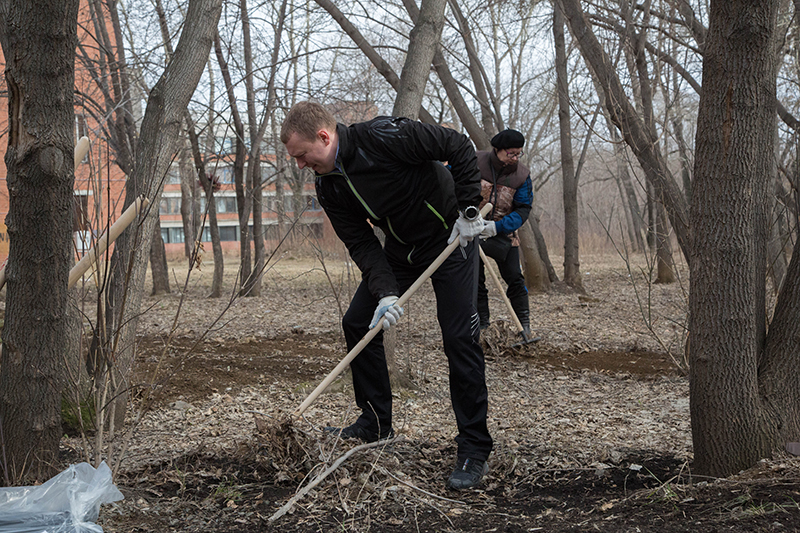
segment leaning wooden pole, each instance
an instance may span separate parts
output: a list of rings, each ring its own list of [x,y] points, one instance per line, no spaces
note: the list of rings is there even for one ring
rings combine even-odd
[[[144,197],[139,197],[114,223],[109,229],[107,233],[103,234],[97,242],[95,246],[87,252],[81,260],[70,270],[68,286],[71,289],[77,282],[89,269],[127,227],[135,220],[140,211],[147,208],[149,201]],[[4,285],[6,280],[5,265],[0,270],[0,290]]]
[[[68,287],[72,288],[91,266],[105,253],[108,248],[125,229],[136,219],[137,215],[149,205],[149,200],[140,195],[112,225],[107,232],[100,237],[94,247],[88,251],[80,261],[71,269],[69,277]]]

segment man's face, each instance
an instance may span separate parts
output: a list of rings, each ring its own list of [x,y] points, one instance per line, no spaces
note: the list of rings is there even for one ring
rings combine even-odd
[[[295,159],[299,168],[302,169],[308,167],[317,173],[322,174],[333,171],[335,167],[336,147],[334,140],[335,135],[324,128],[318,131],[314,139],[308,139],[302,136],[297,133],[293,133],[285,144],[288,154]]]

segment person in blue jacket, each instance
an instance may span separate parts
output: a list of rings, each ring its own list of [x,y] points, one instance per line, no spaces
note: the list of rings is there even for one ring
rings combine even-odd
[[[476,206],[482,201],[475,149],[466,136],[454,130],[398,117],[378,117],[370,121],[346,126],[338,123],[324,107],[314,102],[299,102],[288,112],[281,129],[281,141],[301,169],[308,167],[316,173],[316,194],[334,229],[362,273],[362,280],[341,323],[350,350],[374,327],[390,328],[404,312],[396,303],[400,297],[451,242],[458,238],[460,244],[431,277],[436,297],[438,319],[449,364],[450,395],[458,429],[456,466],[447,483],[451,489],[464,489],[476,486],[488,471],[486,461],[494,445],[487,427],[488,398],[483,350],[480,345],[477,306],[477,239],[486,224]],[[351,426],[325,429],[332,433],[369,442],[392,437],[392,396],[381,332],[351,361],[354,392],[361,414]],[[374,232],[373,225],[381,228],[387,236],[383,247]],[[449,161],[450,170],[440,162]]]
[[[519,162],[525,142],[524,134],[512,129],[505,129],[491,139],[492,150],[477,152],[478,164],[481,174],[481,207],[487,202],[491,202],[493,206],[487,217],[488,222],[480,237],[484,254],[496,261],[501,276],[507,285],[506,293],[522,326],[525,339],[530,339],[530,323],[528,293],[520,266],[518,230],[527,219],[532,208],[533,197],[532,184],[528,168]],[[479,270],[478,307],[481,329],[488,327],[490,318],[484,266],[481,262]]]

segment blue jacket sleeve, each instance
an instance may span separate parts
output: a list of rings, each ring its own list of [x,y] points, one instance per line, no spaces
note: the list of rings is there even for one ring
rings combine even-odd
[[[529,175],[523,184],[517,190],[513,199],[513,210],[507,215],[501,219],[495,222],[498,234],[508,234],[518,229],[524,224],[528,217],[532,208],[533,198],[532,182]]]

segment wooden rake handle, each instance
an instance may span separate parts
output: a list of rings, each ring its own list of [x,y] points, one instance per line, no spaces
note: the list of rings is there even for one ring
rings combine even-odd
[[[358,343],[308,396],[293,414],[297,417],[301,416],[307,409],[319,396],[344,370],[350,363],[382,329],[380,320],[378,325],[371,329],[367,333]],[[411,286],[405,292],[398,300],[395,305],[402,307],[419,288],[424,284],[459,245],[459,239],[457,238],[449,244]],[[493,206],[488,202],[481,211],[481,216],[485,216]]]

